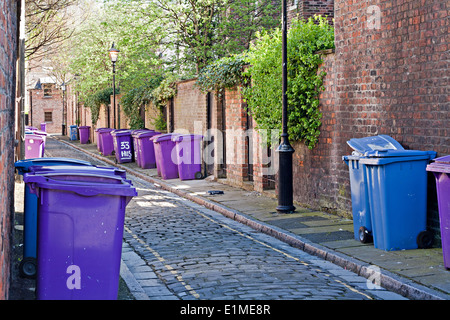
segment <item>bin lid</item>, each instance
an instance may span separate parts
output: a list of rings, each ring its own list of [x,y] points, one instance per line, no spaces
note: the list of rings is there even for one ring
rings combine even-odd
[[[143,129],[137,129],[131,130],[132,134],[138,133],[141,132],[150,131],[154,132],[154,130],[145,128]]]
[[[349,146],[360,154],[364,154],[367,152],[385,150],[405,150],[396,140],[391,137],[387,135],[379,135],[377,136],[373,136],[361,138],[356,138],[350,139],[347,143]]]
[[[137,196],[136,189],[127,181],[117,176],[101,174],[102,173],[83,173],[63,171],[57,172],[56,171],[52,173],[40,174],[36,172],[29,172],[24,174],[24,182],[28,184],[32,193],[37,193],[38,188],[69,191],[85,196],[108,195],[112,195],[132,197]]]
[[[124,179],[126,178],[126,172],[125,170],[114,167],[93,166],[93,165],[86,166],[82,165],[70,165],[66,165],[50,166],[43,166],[37,165],[29,167],[28,172],[33,172],[37,174],[43,175],[54,174],[75,174],[98,174],[112,176],[118,176]]]
[[[426,153],[422,155],[409,156],[389,157],[362,157],[359,161],[360,164],[376,166],[381,165],[386,165],[391,163],[400,162],[425,161],[424,160],[428,161],[430,159],[430,155]]]
[[[445,164],[450,164],[450,155],[445,156],[441,157],[434,159],[435,164],[436,163]]]
[[[109,128],[100,128],[95,130],[99,133],[105,133],[103,132],[107,133],[111,132],[115,129]]]
[[[161,133],[160,132],[152,131],[142,131],[134,134],[133,137],[139,138],[152,137],[157,135],[161,135]]]
[[[53,158],[34,158],[23,160],[16,161],[14,165],[18,171],[19,175],[29,171],[30,166],[50,166],[55,165],[53,166],[68,165],[76,165],[91,166],[93,165],[89,162],[81,160],[66,158],[60,158],[57,157]]]
[[[127,129],[115,129],[110,132],[112,134],[110,135],[116,136],[127,135],[131,135],[131,130]]]
[[[434,162],[428,165],[427,166],[426,170],[431,172],[450,173],[450,155],[446,156],[434,159]]]
[[[32,134],[46,136],[48,135],[48,133],[43,131],[38,130],[34,130],[32,131],[25,131],[26,134]]]
[[[154,130],[148,129],[136,129],[131,131],[131,135],[134,137],[136,137],[138,134],[146,132],[155,132]],[[160,134],[159,132],[158,134]]]
[[[202,140],[203,138],[203,136],[202,135],[188,134],[182,134],[172,137],[172,141],[178,142],[192,140]]]
[[[90,126],[79,126],[79,129],[86,129],[90,128]]]
[[[374,157],[379,158],[384,157],[382,158],[389,157],[406,157],[423,156],[427,156],[430,160],[434,158],[436,156],[436,152],[432,151],[412,150],[373,150],[375,151],[370,151],[365,153],[364,155],[368,157]]]
[[[162,134],[154,136],[152,139],[155,144],[155,142],[158,143],[164,141],[170,140],[170,141],[173,139],[171,138],[180,134],[174,133],[165,133],[167,134]]]
[[[44,139],[43,135],[35,134],[34,133],[32,134],[30,133],[25,135],[25,139],[34,139],[42,141],[44,141]]]

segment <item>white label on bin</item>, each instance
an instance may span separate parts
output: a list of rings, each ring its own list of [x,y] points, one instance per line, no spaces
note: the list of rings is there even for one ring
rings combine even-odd
[[[66,272],[67,274],[71,274],[68,278],[66,282],[66,285],[69,290],[77,289],[81,289],[81,271],[79,266],[75,265],[71,265],[67,268]]]
[[[121,147],[119,148],[124,149],[130,149],[130,145],[128,141],[124,141],[122,142],[121,143]]]
[[[131,151],[121,151],[121,157],[122,159],[126,159],[130,158],[131,160]]]

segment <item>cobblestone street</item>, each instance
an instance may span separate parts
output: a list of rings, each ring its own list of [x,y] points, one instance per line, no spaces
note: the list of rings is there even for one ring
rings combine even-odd
[[[168,192],[147,187],[139,188],[139,183],[134,183],[139,189],[139,196],[134,198],[127,210],[125,239],[146,261],[174,295],[180,299],[347,299],[368,299],[372,298],[362,289],[353,289],[359,285],[365,286],[367,281],[328,263],[324,263],[300,251],[221,216],[214,212],[180,198]],[[351,278],[351,286],[345,283],[344,277]]]
[[[145,298],[164,300],[217,300],[221,299],[242,300],[310,299],[319,300],[367,300],[384,298],[368,280],[329,262],[308,254],[285,243],[225,217],[216,212],[164,190],[153,184],[128,174],[139,194],[127,205],[124,235],[124,249],[123,258],[142,289]],[[106,165],[99,160],[93,158],[54,139],[48,139],[46,151],[50,156],[75,158],[89,161],[94,164]],[[403,299],[400,295],[382,290],[385,299]]]

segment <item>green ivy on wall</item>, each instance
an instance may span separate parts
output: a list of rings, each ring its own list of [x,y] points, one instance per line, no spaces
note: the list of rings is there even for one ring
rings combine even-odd
[[[140,108],[144,107],[151,102],[155,107],[159,109],[160,113],[158,117],[154,121],[155,129],[165,131],[166,127],[165,121],[162,117],[162,109],[170,98],[172,98],[176,93],[174,84],[175,80],[172,76],[166,78],[156,77],[151,79],[145,84],[139,87],[130,90],[122,96],[121,101],[122,109],[129,120],[130,129],[140,129],[145,127],[145,123],[140,116]]]
[[[239,84],[247,83],[247,79],[243,73],[243,69],[247,62],[247,55],[245,52],[241,54],[222,58],[208,65],[201,70],[196,81],[196,85],[204,92],[215,92],[220,95],[225,88],[231,88]]]
[[[111,104],[110,103],[110,98],[113,93],[113,89],[111,88],[105,88],[107,89],[100,90],[94,93],[87,96],[86,97],[84,102],[84,106],[90,108],[91,112],[91,119],[93,124],[97,123],[99,116],[100,107],[102,104],[107,105]],[[117,94],[121,93],[117,90],[116,91],[116,95]]]

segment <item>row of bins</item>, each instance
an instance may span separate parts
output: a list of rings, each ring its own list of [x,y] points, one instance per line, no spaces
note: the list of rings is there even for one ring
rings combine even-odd
[[[98,140],[97,147],[99,152],[104,156],[115,155],[115,162],[118,163],[136,162],[139,167],[144,169],[157,168],[158,175],[165,179],[172,179],[179,178],[182,180],[202,179],[201,166],[201,144],[203,137],[202,135],[168,133],[164,134],[148,129],[131,130],[125,129],[97,128],[96,131]]]
[[[90,126],[84,126],[70,125],[69,128],[69,140],[74,141],[79,139],[81,144],[86,144],[90,143]]]
[[[131,182],[127,180],[125,171],[114,167],[99,167],[84,161],[65,158],[38,158],[18,161],[14,164],[18,172],[22,175],[25,183],[24,232],[23,259],[20,265],[20,273],[24,276],[36,278],[36,299],[41,300],[84,300],[99,299],[104,300],[117,299],[118,289],[125,209],[129,202],[137,193]]]
[[[25,126],[25,159],[35,158],[39,158],[44,156],[46,138],[47,136],[45,124],[44,122],[44,127],[41,123],[41,130],[35,127],[29,126]]]
[[[448,242],[449,218],[449,193],[450,188],[448,180],[450,157],[436,158],[436,151],[405,150],[396,140],[386,134],[358,139],[350,139],[347,143],[354,150],[351,155],[342,157],[349,168],[354,232],[354,238],[364,243],[373,242],[375,247],[386,251],[425,248],[431,247],[433,240],[433,235],[427,229],[427,171],[433,171],[436,179],[439,201],[439,214],[441,222],[441,236],[446,268],[450,267],[450,258],[445,250],[450,250]],[[434,163],[430,163],[434,158]]]

